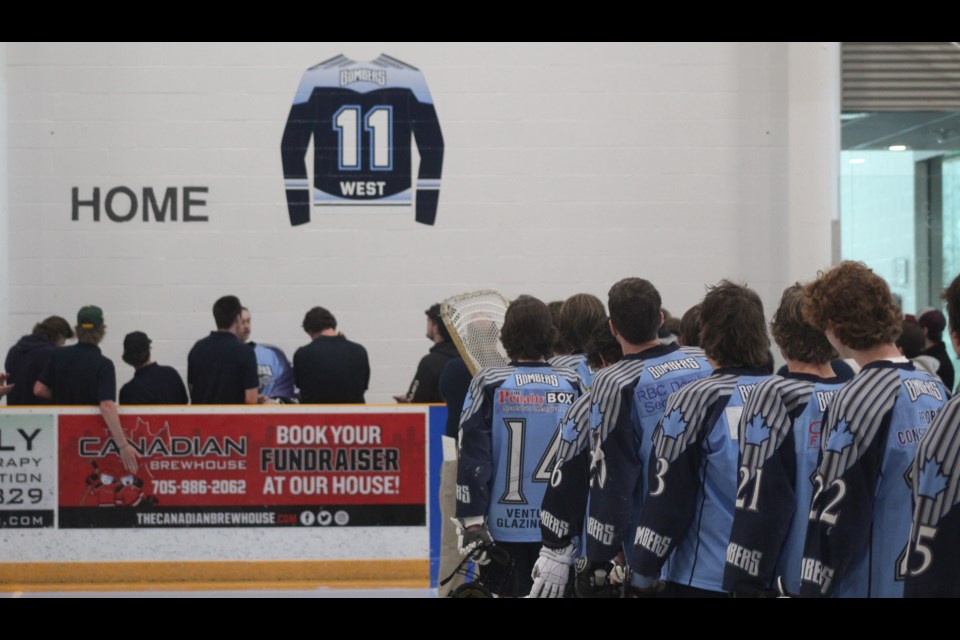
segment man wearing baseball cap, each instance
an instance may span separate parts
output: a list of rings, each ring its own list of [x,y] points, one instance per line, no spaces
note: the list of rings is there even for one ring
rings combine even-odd
[[[106,331],[102,308],[89,304],[78,311],[76,333],[78,344],[57,349],[50,358],[34,387],[34,394],[39,397],[52,400],[54,405],[97,405],[109,430],[117,443],[119,454],[127,470],[133,474],[138,469],[137,455],[123,432],[116,407],[116,382],[115,369],[112,361],[102,355],[99,345]]]
[[[135,368],[134,378],[121,388],[119,397],[121,405],[189,404],[189,401],[185,385],[177,370],[172,367],[159,365],[151,359],[151,341],[145,332],[135,331],[125,336],[122,360]]]

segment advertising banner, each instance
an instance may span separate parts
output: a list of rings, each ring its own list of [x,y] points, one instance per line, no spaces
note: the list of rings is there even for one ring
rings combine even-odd
[[[0,528],[36,528],[53,527],[56,502],[56,462],[55,415],[14,415],[0,413]]]
[[[128,411],[120,417],[125,432],[139,456],[137,473],[128,473],[121,463],[118,446],[99,415],[60,415],[59,420],[59,524],[60,528],[193,527],[417,526],[426,525],[425,486],[426,415],[422,413],[335,413],[255,414],[237,413],[181,414],[133,414]]]

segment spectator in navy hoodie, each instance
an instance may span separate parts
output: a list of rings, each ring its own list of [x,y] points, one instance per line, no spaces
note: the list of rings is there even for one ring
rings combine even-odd
[[[74,333],[68,321],[60,316],[51,316],[34,326],[32,333],[23,337],[9,350],[5,363],[7,375],[7,384],[13,385],[9,392],[7,400],[9,405],[29,405],[50,404],[50,401],[34,396],[33,387],[44,367],[56,348],[64,345],[66,340],[74,338]]]

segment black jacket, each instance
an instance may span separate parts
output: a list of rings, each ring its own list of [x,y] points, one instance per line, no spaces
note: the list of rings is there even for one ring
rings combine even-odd
[[[440,391],[440,375],[446,365],[450,360],[459,356],[457,349],[452,341],[445,341],[434,345],[426,356],[421,359],[415,376],[407,393],[408,402],[417,403],[443,403],[444,399]]]
[[[47,338],[42,336],[25,335],[9,350],[5,363],[5,370],[8,375],[7,383],[16,385],[9,393],[7,397],[7,405],[30,405],[51,404],[51,402],[37,397],[33,394],[33,387],[56,348],[54,344]]]

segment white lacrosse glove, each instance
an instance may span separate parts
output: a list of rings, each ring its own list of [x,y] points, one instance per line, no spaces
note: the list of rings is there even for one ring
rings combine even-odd
[[[491,559],[487,549],[494,541],[490,532],[486,525],[485,520],[482,516],[461,519],[451,518],[457,528],[458,545],[459,553],[464,556],[469,555],[476,564],[481,565],[489,564]],[[467,529],[479,524],[479,528],[469,530]]]
[[[569,581],[570,569],[574,562],[575,548],[572,543],[560,549],[541,548],[538,559],[535,564],[531,573],[533,584],[529,596],[531,598],[563,598]]]

